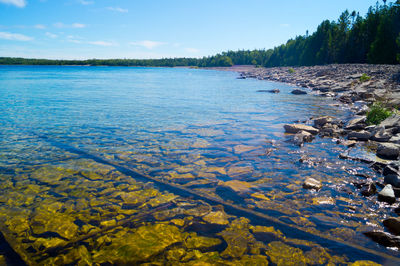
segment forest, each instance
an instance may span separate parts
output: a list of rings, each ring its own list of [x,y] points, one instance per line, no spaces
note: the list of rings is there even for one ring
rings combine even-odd
[[[344,11],[336,21],[324,20],[313,34],[300,35],[273,49],[228,51],[212,56],[200,58],[174,58],[152,59],[105,59],[71,60],[27,59],[23,58],[0,57],[0,64],[7,65],[79,65],[102,66],[144,66],[165,67],[186,66],[207,67],[241,65],[252,65],[268,67],[285,66],[301,66],[320,65],[337,63],[341,64],[346,63],[395,64],[400,63],[400,0],[390,4],[385,0],[381,3],[377,2],[375,6],[370,7],[367,13],[364,17],[355,11]]]

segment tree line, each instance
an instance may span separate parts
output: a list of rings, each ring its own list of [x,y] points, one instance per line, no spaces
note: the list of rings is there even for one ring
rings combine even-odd
[[[381,4],[377,2],[375,6],[370,7],[365,18],[355,11],[351,12],[347,10],[342,13],[337,21],[324,20],[314,33],[298,36],[275,48],[266,50],[248,50],[230,51],[211,56],[200,58],[173,58],[151,59],[100,59],[78,60],[55,60],[0,57],[0,64],[19,65],[79,65],[102,66],[144,66],[165,67],[186,66],[207,67],[241,65],[253,65],[269,67],[282,66],[300,66],[319,65],[337,63],[360,63],[383,64],[396,64],[400,62],[400,0],[388,4],[386,0]]]

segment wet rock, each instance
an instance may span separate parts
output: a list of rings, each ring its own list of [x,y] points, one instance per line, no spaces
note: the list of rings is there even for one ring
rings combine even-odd
[[[227,187],[231,189],[236,192],[250,192],[254,185],[248,182],[236,180],[229,180],[231,181],[224,182],[220,182],[218,185],[220,186]]]
[[[346,140],[348,141],[344,141],[340,142],[340,144],[348,147],[352,147],[356,145],[354,144],[357,144],[357,141],[353,140]]]
[[[359,131],[353,131],[348,134],[348,139],[351,140],[366,141],[370,139],[371,135],[371,133],[367,131],[363,130]]]
[[[380,158],[381,157],[385,159],[391,159],[395,160],[399,157],[400,151],[400,145],[395,144],[391,143],[381,143],[378,145],[377,154]]]
[[[361,117],[357,117],[349,121],[345,129],[352,130],[357,130],[364,129],[366,126],[366,116],[359,116]]]
[[[307,94],[307,92],[299,89],[294,89],[291,93],[295,95],[303,95]]]
[[[314,127],[319,128],[323,126],[328,123],[332,123],[333,122],[333,118],[329,116],[324,116],[316,118],[312,121],[314,121]]]
[[[386,175],[384,178],[384,182],[387,184],[389,184],[393,186],[393,187],[400,188],[400,176],[399,176],[395,174],[389,174],[391,175]]]
[[[361,194],[364,196],[368,197],[373,195],[377,193],[377,189],[375,184],[373,183],[372,183],[365,185],[361,190]]]
[[[280,90],[278,89],[273,89],[269,90],[257,90],[257,92],[261,92],[274,93],[280,93]]]
[[[374,231],[370,232],[365,232],[364,235],[365,235],[374,241],[386,247],[400,247],[400,238],[398,237],[394,237],[387,233],[378,231]]]
[[[392,189],[392,185],[388,184],[378,193],[378,200],[381,201],[383,201],[392,204],[396,202],[396,200],[393,188]]]
[[[320,190],[322,187],[322,183],[319,181],[313,178],[309,177],[304,181],[303,186],[303,188],[306,189],[311,189]]]
[[[236,145],[234,148],[234,150],[235,154],[239,154],[243,153],[257,149],[257,147],[245,145]]]
[[[381,126],[385,128],[385,129],[399,126],[400,124],[400,115],[394,114],[392,116],[386,119],[379,124],[379,126]]]
[[[398,235],[400,235],[400,218],[389,218],[385,220],[384,219],[383,223],[386,228],[393,234]]]
[[[313,135],[311,133],[304,131],[298,131],[300,132],[296,133],[293,140],[296,145],[301,146],[305,143],[303,142],[311,142],[313,138]]]
[[[314,135],[318,134],[319,132],[319,130],[311,126],[309,126],[301,124],[288,124],[284,125],[284,128],[287,133],[290,133],[295,134],[301,131],[305,131],[310,133]]]
[[[187,248],[192,249],[199,249],[212,247],[217,245],[221,244],[222,241],[221,240],[217,238],[213,238],[201,236],[199,236],[195,233],[191,233],[191,236],[186,239],[185,243]]]

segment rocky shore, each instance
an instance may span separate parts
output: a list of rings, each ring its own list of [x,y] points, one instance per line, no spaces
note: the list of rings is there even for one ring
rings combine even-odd
[[[358,160],[367,164],[384,178],[377,180],[366,177],[364,182],[354,184],[363,196],[376,198],[376,200],[392,207],[394,216],[400,215],[400,133],[400,65],[381,65],[347,64],[345,65],[333,65],[306,67],[295,67],[257,68],[250,66],[241,66],[219,69],[240,72],[238,79],[252,78],[287,83],[297,87],[292,90],[293,98],[297,95],[311,93],[325,97],[331,97],[336,99],[349,107],[353,114],[353,118],[345,122],[333,117],[311,117],[305,118],[306,124],[287,124],[284,128],[286,133],[293,135],[293,143],[302,146],[304,142],[311,142],[315,136],[335,138],[338,144],[347,147],[346,151],[340,155],[340,159]],[[388,232],[379,231],[363,232],[366,236],[384,246],[400,248],[400,217],[390,217],[382,220],[383,224]],[[379,101],[394,112],[391,116],[377,125],[368,125],[366,116],[370,105]],[[322,186],[321,181],[312,179],[304,181],[303,188],[319,190]],[[356,152],[361,146],[376,154],[376,156],[367,156]],[[269,93],[280,93],[272,89],[271,91],[258,91]],[[299,160],[307,160],[306,157]]]

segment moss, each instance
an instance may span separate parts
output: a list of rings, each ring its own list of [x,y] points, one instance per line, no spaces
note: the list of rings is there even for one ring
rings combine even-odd
[[[392,115],[392,111],[384,107],[382,103],[378,102],[377,102],[372,105],[367,113],[367,119],[366,121],[368,125],[376,125],[380,123]]]
[[[360,81],[363,82],[369,81],[371,78],[371,77],[367,75],[366,75],[364,72],[360,78]]]

